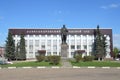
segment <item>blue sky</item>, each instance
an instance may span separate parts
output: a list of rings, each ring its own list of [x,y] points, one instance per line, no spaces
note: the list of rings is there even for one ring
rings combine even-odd
[[[116,46],[120,48],[120,33],[119,29],[120,25],[120,0],[0,0],[0,38],[0,46],[3,46],[5,42],[7,35],[8,29],[11,28],[61,28],[63,24],[66,24],[67,28],[96,28],[96,27],[99,23],[100,27],[101,28],[112,28],[113,30],[113,34],[114,46]]]

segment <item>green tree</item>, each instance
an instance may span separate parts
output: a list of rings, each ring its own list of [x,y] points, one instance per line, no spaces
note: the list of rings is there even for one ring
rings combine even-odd
[[[107,45],[106,41],[106,37],[103,36],[105,35],[102,35],[99,29],[99,25],[98,24],[95,37],[94,50],[94,55],[97,59],[98,58],[99,61],[101,57],[103,59],[105,57],[106,53],[106,49]]]
[[[113,50],[115,57],[116,58],[119,52],[119,49],[116,47],[115,46]]]
[[[20,58],[20,50],[19,46],[20,48],[20,43],[18,41],[16,48],[16,53],[15,54],[16,60],[19,60]]]
[[[103,34],[102,36],[102,42],[103,46],[102,44],[103,50],[103,57],[105,57],[107,50],[106,52],[107,48],[106,50],[107,46],[106,38]]]
[[[20,59],[22,60],[26,60],[26,55],[25,42],[24,36],[25,35],[21,34],[20,45],[19,44],[20,54]]]
[[[8,36],[6,42],[5,53],[5,57],[9,59],[7,60],[14,60],[15,58],[15,44],[11,33],[9,32],[8,31]]]

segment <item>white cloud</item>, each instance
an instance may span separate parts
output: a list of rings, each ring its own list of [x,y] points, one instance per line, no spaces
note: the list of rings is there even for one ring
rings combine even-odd
[[[101,6],[102,9],[107,9],[107,6]]]
[[[58,10],[54,11],[55,16],[56,15],[58,15],[62,14],[62,11],[61,10]]]
[[[119,4],[112,4],[108,6],[111,8],[115,8],[119,7]]]
[[[120,50],[120,34],[113,34],[113,45],[114,47],[118,47]]]
[[[108,5],[105,5],[100,7],[100,8],[105,9],[118,8],[120,5],[120,4],[112,4]]]

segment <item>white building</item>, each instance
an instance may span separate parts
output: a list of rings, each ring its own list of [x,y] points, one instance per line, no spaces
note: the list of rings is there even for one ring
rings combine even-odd
[[[20,35],[23,34],[25,35],[26,50],[28,52],[26,53],[27,59],[35,58],[35,57],[38,52],[38,50],[46,50],[46,55],[60,55],[61,49],[61,40],[60,29],[9,29],[9,30],[12,34],[14,36],[15,44],[16,46],[17,44],[20,40]],[[69,47],[68,48],[68,56],[66,57],[71,58],[72,58],[75,51],[78,50],[85,50],[86,53],[83,55],[91,55],[92,49],[92,45],[94,42],[94,30],[96,29],[68,29],[67,41],[66,41]],[[103,36],[106,36],[107,40],[106,41],[108,46],[107,50],[107,54],[106,57],[109,58],[113,56],[112,51],[113,46],[112,43],[112,29],[100,29],[101,33],[105,35]]]

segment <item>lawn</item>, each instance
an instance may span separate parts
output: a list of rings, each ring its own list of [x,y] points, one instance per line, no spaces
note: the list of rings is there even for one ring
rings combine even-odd
[[[18,62],[11,64],[0,65],[0,67],[30,67],[28,66],[32,67],[43,66],[48,66],[46,67],[53,66],[60,66],[60,64],[56,65],[49,64],[49,62],[46,62],[42,61],[44,62],[31,61],[29,62]]]
[[[80,61],[82,62],[76,63],[75,61],[71,61],[71,64],[74,66],[86,67],[89,66],[102,67],[120,67],[120,62],[106,61],[96,61],[90,62],[86,62]]]

